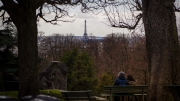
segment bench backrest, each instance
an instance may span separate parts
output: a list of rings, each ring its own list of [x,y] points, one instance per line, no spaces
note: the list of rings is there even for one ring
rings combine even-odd
[[[145,85],[138,86],[134,85],[128,85],[124,86],[105,86],[104,88],[104,92],[112,94],[113,93],[126,93],[141,94],[146,94],[147,92],[147,86]]]
[[[66,101],[75,100],[84,100],[95,101],[96,99],[92,91],[61,91],[61,93],[63,97]]]

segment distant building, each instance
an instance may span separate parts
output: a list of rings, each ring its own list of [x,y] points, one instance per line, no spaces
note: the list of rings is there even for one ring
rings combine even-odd
[[[87,42],[89,38],[88,37],[86,24],[86,19],[85,22],[84,31],[83,38],[83,42],[86,43],[87,43]]]
[[[89,43],[98,42],[96,41],[101,42],[103,41],[103,37],[102,37],[88,36],[87,31],[86,21],[85,19],[84,32],[82,40],[84,44],[84,48],[86,48],[87,44]]]

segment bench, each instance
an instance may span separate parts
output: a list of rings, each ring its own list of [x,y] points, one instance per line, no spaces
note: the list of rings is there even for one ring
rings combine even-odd
[[[65,101],[78,100],[85,100],[92,101],[96,101],[96,98],[91,90],[87,90],[89,91],[61,91],[62,97],[63,97]]]
[[[180,101],[180,85],[168,85],[164,87],[167,87],[169,91],[172,95],[173,96],[175,101]]]
[[[106,96],[109,100],[112,100],[112,97],[117,96],[135,96],[133,97],[141,96],[143,101],[144,101],[144,96],[147,95],[147,85],[128,85],[124,86],[105,86],[104,89],[104,93],[106,94],[102,94],[102,96]],[[136,99],[137,101],[137,98]]]

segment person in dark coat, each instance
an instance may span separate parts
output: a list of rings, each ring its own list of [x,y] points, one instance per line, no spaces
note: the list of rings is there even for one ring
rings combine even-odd
[[[125,73],[121,71],[120,73],[119,71],[118,78],[116,80],[114,84],[116,86],[123,86],[128,84],[128,82],[126,78],[125,77]]]
[[[125,74],[122,70],[120,73],[119,71],[118,77],[114,83],[114,86],[124,86],[128,84],[128,82],[126,78],[125,79]],[[114,99],[114,101],[120,101],[120,97],[119,96],[115,96]],[[122,95],[122,100],[124,100],[124,97]]]

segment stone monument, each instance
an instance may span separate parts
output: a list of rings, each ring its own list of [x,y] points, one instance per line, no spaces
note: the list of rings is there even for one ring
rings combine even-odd
[[[58,61],[52,61],[50,62],[49,62],[48,66],[42,69],[42,71],[40,71],[40,77],[39,75],[40,83],[40,89],[44,90],[45,89],[54,89],[67,90],[67,76],[68,70],[66,65],[65,64]]]

